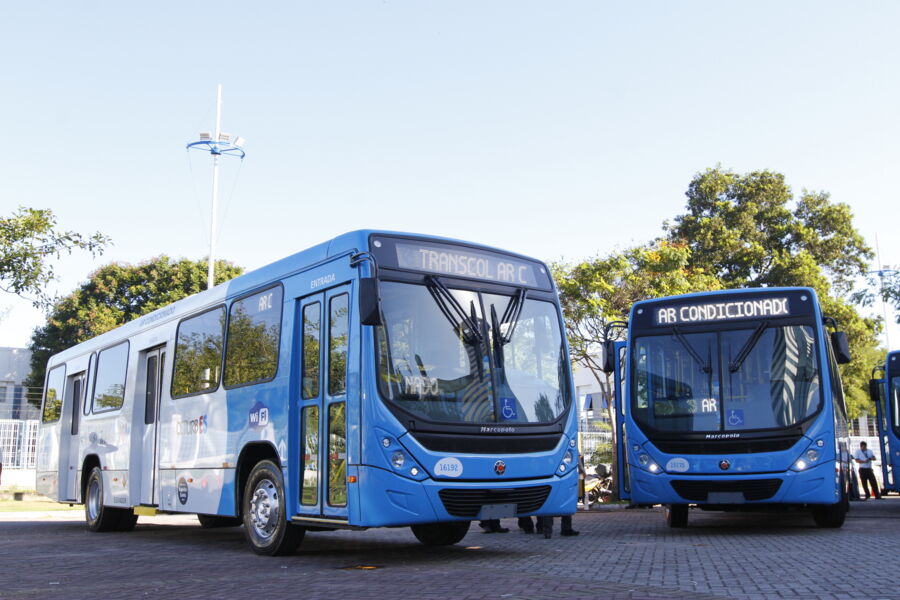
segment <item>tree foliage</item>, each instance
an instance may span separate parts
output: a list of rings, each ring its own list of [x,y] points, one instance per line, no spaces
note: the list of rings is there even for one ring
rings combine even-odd
[[[687,243],[692,250],[690,266],[705,268],[728,288],[791,285],[810,286],[827,293],[829,283],[838,294],[847,294],[852,288],[854,279],[866,271],[872,252],[852,224],[852,214],[848,205],[830,202],[828,193],[804,191],[796,201],[782,174],[769,171],[756,171],[742,176],[716,167],[694,177],[687,191],[687,212],[665,226],[670,240]]]
[[[57,301],[50,311],[46,325],[36,330],[32,337],[30,348],[32,352],[31,371],[27,386],[42,387],[46,363],[50,356],[76,344],[89,339],[178,300],[206,289],[207,261],[173,260],[164,255],[137,265],[113,263],[100,268],[91,275],[89,280],[67,296]],[[215,282],[220,283],[240,275],[243,269],[220,259],[215,265]]]
[[[9,217],[0,217],[0,290],[31,300],[35,307],[45,309],[52,307],[53,299],[47,294],[47,285],[56,277],[52,258],[60,258],[64,252],[69,253],[76,249],[89,251],[94,255],[100,254],[110,242],[109,238],[98,233],[86,237],[71,231],[62,231],[57,228],[56,218],[50,210],[21,207]]]

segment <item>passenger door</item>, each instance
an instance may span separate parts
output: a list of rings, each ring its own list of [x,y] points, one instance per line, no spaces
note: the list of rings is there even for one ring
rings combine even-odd
[[[60,425],[60,450],[66,458],[61,457],[60,464],[64,471],[60,475],[60,499],[74,500],[78,499],[78,490],[80,461],[79,452],[79,431],[86,377],[85,371],[69,376],[67,382],[64,409],[68,414],[66,419],[63,419]]]
[[[159,436],[158,425],[159,409],[166,352],[163,345],[142,353],[141,362],[144,386],[138,385],[138,393],[144,396],[144,407],[142,441],[142,450],[139,467],[141,481],[140,504],[156,506],[158,502],[158,440]],[[136,402],[136,406],[140,406],[140,402]]]
[[[614,347],[615,362],[614,377],[614,393],[613,393],[615,413],[617,466],[616,481],[617,479],[618,495],[620,500],[630,500],[630,475],[627,458],[627,440],[625,434],[626,408],[625,404],[627,400],[623,389],[625,378],[626,342],[615,342]]]
[[[350,285],[343,285],[299,300],[298,315],[301,331],[299,336],[300,368],[299,400],[301,461],[300,474],[300,512],[303,517],[324,521],[344,521],[348,519],[347,496],[346,452],[347,362],[349,337]]]

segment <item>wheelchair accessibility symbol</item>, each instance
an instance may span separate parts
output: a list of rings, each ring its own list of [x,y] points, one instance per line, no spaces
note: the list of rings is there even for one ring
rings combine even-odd
[[[512,420],[518,419],[517,412],[516,402],[514,398],[501,398],[501,407],[500,412],[501,420],[505,421]]]
[[[744,425],[744,411],[737,409],[733,409],[728,411],[727,418],[727,425],[731,427],[738,427]]]

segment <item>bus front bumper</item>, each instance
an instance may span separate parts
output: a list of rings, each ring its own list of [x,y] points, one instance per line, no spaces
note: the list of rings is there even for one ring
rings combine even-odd
[[[360,511],[352,511],[351,524],[363,527],[398,526],[445,521],[475,520],[484,516],[482,509],[486,506],[493,507],[515,505],[515,513],[502,516],[525,516],[530,515],[553,516],[571,514],[576,511],[578,476],[574,471],[562,477],[552,476],[535,479],[512,481],[463,481],[427,479],[423,481],[415,481],[377,467],[359,466]]]
[[[771,504],[833,504],[841,498],[834,461],[829,461],[803,471],[733,475],[693,475],[664,473],[653,474],[630,464],[631,486],[631,501],[636,504],[694,504],[698,505]]]

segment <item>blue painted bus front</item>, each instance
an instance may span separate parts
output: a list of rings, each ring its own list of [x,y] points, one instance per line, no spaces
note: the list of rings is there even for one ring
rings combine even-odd
[[[733,509],[767,505],[834,505],[842,500],[842,482],[849,481],[846,415],[842,413],[842,392],[831,387],[840,378],[828,376],[835,365],[814,290],[802,288],[772,288],[764,290],[731,290],[722,292],[693,294],[636,303],[631,311],[627,351],[624,450],[630,477],[630,499],[635,504],[696,505],[702,508]],[[650,325],[641,330],[635,329],[636,317],[668,303],[717,303],[723,307],[749,297],[751,293],[755,299],[796,293],[811,302],[808,318],[802,322],[814,331],[821,404],[815,414],[790,428],[796,435],[779,440],[779,430],[758,432],[722,429],[694,435],[691,442],[694,451],[664,450],[659,447],[678,446],[677,436],[649,432],[634,418],[636,375],[635,337],[652,334]],[[666,329],[661,335],[675,336],[708,331],[729,332],[728,318],[721,307],[718,323],[689,323]],[[724,382],[727,363],[719,356],[719,372]],[[741,452],[735,451],[735,444],[749,443]],[[705,360],[707,355],[694,351],[697,360]],[[754,437],[762,442],[753,450]],[[740,410],[740,422],[745,418],[744,411]]]

